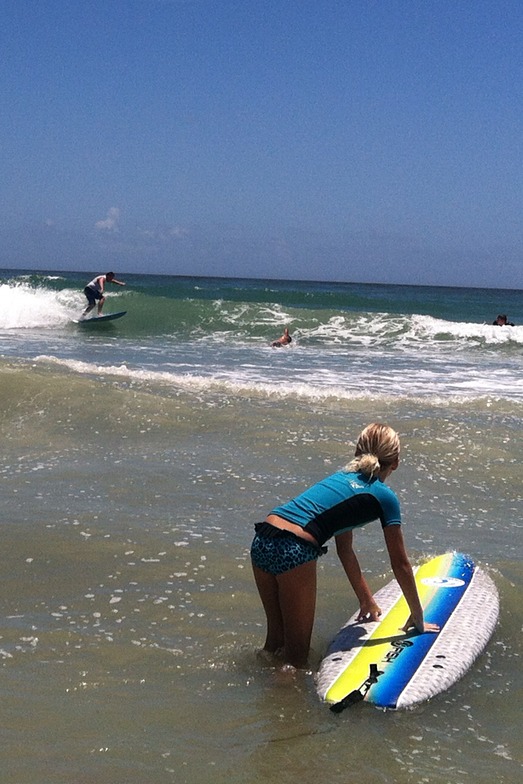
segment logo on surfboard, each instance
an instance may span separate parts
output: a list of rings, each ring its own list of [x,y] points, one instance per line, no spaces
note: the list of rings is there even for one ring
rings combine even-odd
[[[430,577],[422,578],[420,582],[425,585],[434,587],[453,588],[460,587],[464,585],[465,581],[461,579],[457,578],[445,577],[438,577]]]

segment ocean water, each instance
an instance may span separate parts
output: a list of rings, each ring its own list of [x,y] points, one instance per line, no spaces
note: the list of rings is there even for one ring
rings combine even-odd
[[[322,778],[334,784],[520,782],[523,758],[520,745],[522,553],[521,549],[523,362],[523,291],[513,291],[130,275],[117,271],[128,286],[112,288],[103,311],[128,310],[125,319],[93,326],[73,324],[84,306],[83,287],[94,273],[0,271],[0,493],[2,508],[0,655],[2,682],[0,757],[5,784],[161,784],[271,783],[312,784]],[[409,711],[383,712],[364,704],[336,716],[317,700],[313,672],[333,635],[357,605],[332,548],[319,564],[319,593],[310,669],[286,684],[258,654],[264,635],[263,613],[251,576],[248,554],[253,525],[276,504],[348,461],[360,429],[374,419],[388,421],[402,436],[402,464],[390,481],[402,500],[407,544],[412,562],[453,549],[468,553],[492,575],[502,599],[499,624],[487,648],[466,676],[446,693]],[[392,577],[381,532],[371,524],[355,537],[356,548],[370,584],[377,589]],[[288,325],[294,340],[288,348],[272,349],[270,344]],[[496,314],[506,312],[516,327],[492,327]]]

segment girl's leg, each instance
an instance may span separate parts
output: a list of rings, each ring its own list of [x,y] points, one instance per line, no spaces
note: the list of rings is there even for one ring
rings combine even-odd
[[[315,613],[316,599],[316,560],[315,559],[276,576],[278,590],[276,594],[280,616],[282,620],[284,656],[285,662],[299,668],[306,666],[309,652]]]
[[[267,632],[264,650],[274,654],[283,648],[284,644],[284,635],[283,622],[279,600],[279,590],[276,576],[262,570],[253,564],[254,577],[266,615],[267,623]]]

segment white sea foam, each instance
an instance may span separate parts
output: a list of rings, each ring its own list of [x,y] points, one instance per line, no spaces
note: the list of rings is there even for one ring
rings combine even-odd
[[[299,398],[313,400],[337,399],[341,400],[362,399],[388,400],[401,398],[433,400],[438,402],[483,399],[499,400],[507,398],[507,371],[502,367],[485,378],[481,369],[470,368],[465,374],[461,365],[451,369],[447,361],[439,368],[430,363],[421,368],[421,362],[414,376],[411,365],[386,369],[362,364],[358,369],[353,363],[349,368],[331,367],[304,368],[290,367],[271,368],[249,365],[231,367],[201,366],[191,372],[130,367],[126,365],[97,364],[78,360],[64,359],[42,354],[35,359],[40,362],[57,364],[79,374],[106,378],[112,376],[147,385],[160,385],[168,388],[193,392],[220,391],[231,394],[261,395],[276,398]],[[510,392],[511,399],[523,401],[523,378],[518,381],[511,379]]]
[[[14,284],[0,284],[0,330],[41,329],[55,328],[62,326],[78,316],[84,302],[80,293],[67,290],[55,292],[42,288],[35,288],[25,283]]]
[[[523,327],[502,327],[486,324],[452,322],[428,316],[413,315],[411,319],[413,332],[418,333],[425,339],[439,339],[449,336],[460,339],[479,339],[488,344],[501,344],[509,342],[523,343]]]

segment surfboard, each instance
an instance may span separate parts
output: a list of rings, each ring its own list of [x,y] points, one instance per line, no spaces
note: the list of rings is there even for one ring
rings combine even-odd
[[[100,316],[96,316],[77,320],[74,321],[74,323],[79,324],[86,324],[91,325],[95,323],[101,323],[113,320],[118,319],[126,315],[127,311],[121,311]]]
[[[316,686],[319,695],[336,713],[357,702],[366,701],[382,708],[395,709],[406,708],[431,698],[447,689],[465,674],[485,647],[495,628],[499,614],[499,597],[493,580],[467,556],[460,553],[448,553],[432,559],[415,569],[415,578],[426,621],[439,624],[441,630],[438,634],[401,631],[409,616],[409,608],[395,579],[375,593],[375,598],[383,613],[378,622],[358,622],[356,612],[340,630],[331,643],[316,675]]]

